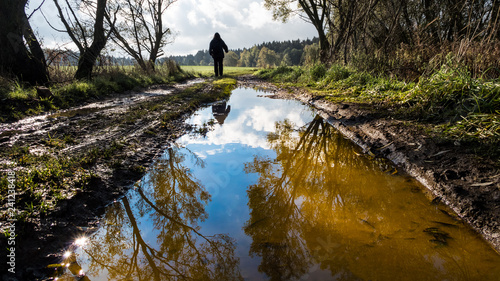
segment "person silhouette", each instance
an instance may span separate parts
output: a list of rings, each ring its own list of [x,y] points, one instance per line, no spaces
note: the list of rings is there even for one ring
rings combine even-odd
[[[209,53],[212,57],[214,60],[214,66],[215,76],[222,76],[223,74],[223,66],[224,50],[227,54],[228,48],[224,41],[222,40],[220,34],[216,32],[213,38],[210,43],[209,49]]]
[[[228,115],[231,109],[231,106],[226,104],[226,102],[224,101],[222,102],[217,103],[213,105],[212,106],[212,112],[214,117],[220,125],[224,124],[224,122]]]

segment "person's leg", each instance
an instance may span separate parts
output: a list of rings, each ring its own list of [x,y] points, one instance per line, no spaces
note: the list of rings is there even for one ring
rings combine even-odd
[[[218,60],[216,59],[214,59],[214,67],[215,77],[219,76],[218,75]]]
[[[222,76],[223,76],[223,59],[220,59],[219,71],[219,75]]]
[[[215,60],[215,65],[217,66],[216,71],[216,76],[222,76],[222,59],[219,58]]]

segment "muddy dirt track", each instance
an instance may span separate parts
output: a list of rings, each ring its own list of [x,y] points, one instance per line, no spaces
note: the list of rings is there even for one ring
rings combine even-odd
[[[212,90],[210,84],[203,84],[204,79],[194,79],[172,86],[158,85],[139,92],[135,91],[112,95],[103,100],[95,101],[79,107],[24,119],[14,123],[5,123],[0,125],[0,150],[5,150],[13,146],[28,147],[31,154],[43,155],[45,153],[54,154],[54,149],[57,157],[81,155],[93,149],[105,150],[113,145],[119,148],[114,150],[112,156],[98,159],[89,169],[94,176],[86,189],[76,188],[67,192],[67,199],[60,200],[54,209],[45,214],[28,219],[26,223],[16,223],[16,230],[19,235],[16,240],[16,264],[18,280],[33,280],[46,275],[44,266],[59,262],[63,251],[76,236],[94,231],[99,222],[99,218],[103,213],[104,207],[120,196],[135,182],[139,180],[154,158],[179,136],[189,131],[183,120],[197,108],[181,106],[185,101],[180,98],[172,101],[169,97],[180,93],[186,89],[197,84],[202,85],[197,91],[208,92]],[[66,142],[61,148],[55,149],[50,146],[50,140],[59,140],[66,136],[71,136],[71,142]],[[7,254],[3,250],[0,259],[3,269]],[[1,237],[0,248],[7,249],[6,240]],[[175,117],[167,122],[163,120],[165,113]],[[2,270],[2,277],[11,277],[6,272]],[[4,203],[0,210],[4,212],[8,209]],[[25,205],[18,198],[17,205]],[[4,162],[9,160],[0,159]]]
[[[182,101],[163,103],[165,97],[180,92],[194,84],[203,83],[204,79],[196,79],[172,86],[155,86],[140,92],[129,92],[60,112],[29,118],[11,124],[0,124],[0,150],[14,145],[29,146],[31,153],[44,153],[47,149],[46,137],[55,138],[71,135],[72,141],[59,150],[58,155],[75,155],[96,147],[103,148],[113,143],[120,143],[120,148],[109,161],[97,161],[91,169],[95,175],[89,187],[83,190],[75,190],[69,198],[59,202],[54,210],[43,216],[30,220],[23,225],[26,234],[18,237],[17,262],[19,280],[30,280],[45,276],[43,265],[57,263],[64,249],[73,238],[83,233],[90,233],[95,229],[106,205],[122,195],[131,184],[140,179],[148,165],[176,138],[190,130],[183,122],[195,108],[181,109]],[[316,98],[304,90],[281,89],[250,76],[239,77],[239,86],[262,88],[273,92],[276,98],[293,98],[316,107],[320,114],[347,137],[362,147],[367,153],[392,160],[402,170],[415,177],[429,189],[436,201],[444,202],[486,239],[496,250],[500,252],[500,172],[495,166],[469,153],[458,143],[445,143],[437,141],[425,134],[423,130],[402,121],[379,118],[369,110],[353,104],[333,104]],[[166,122],[160,117],[167,113],[176,113],[174,120]],[[198,91],[211,91],[211,84],[206,84]],[[0,247],[5,250],[5,240],[1,240]],[[3,265],[6,255],[2,254],[0,260]]]

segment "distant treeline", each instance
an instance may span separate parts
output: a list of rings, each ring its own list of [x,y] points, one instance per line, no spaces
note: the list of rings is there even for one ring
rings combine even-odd
[[[226,54],[224,64],[228,66],[255,67],[265,67],[285,65],[289,66],[306,64],[308,61],[312,61],[317,55],[319,51],[318,42],[320,41],[316,38],[304,40],[281,41],[266,42],[252,47],[248,49],[247,48],[231,50]],[[181,65],[203,65],[201,66],[213,65],[213,60],[207,50],[200,50],[195,55],[177,56],[171,56],[168,58],[175,61]]]

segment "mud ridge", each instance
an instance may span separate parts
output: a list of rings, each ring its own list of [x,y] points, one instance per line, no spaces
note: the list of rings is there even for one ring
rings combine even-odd
[[[298,88],[280,88],[270,83],[264,82],[254,77],[247,76],[240,79],[240,84],[244,86],[265,89],[273,93],[275,98],[296,99],[317,109],[318,113],[346,137],[361,147],[365,152],[389,159],[400,169],[416,179],[428,189],[434,198],[433,202],[440,201],[452,209],[459,218],[468,224],[488,242],[496,251],[500,254],[500,172],[492,161],[484,160],[469,152],[459,142],[449,143],[434,139],[417,126],[408,122],[378,117],[374,112],[358,104],[346,103],[332,103],[316,97],[306,90]]]

